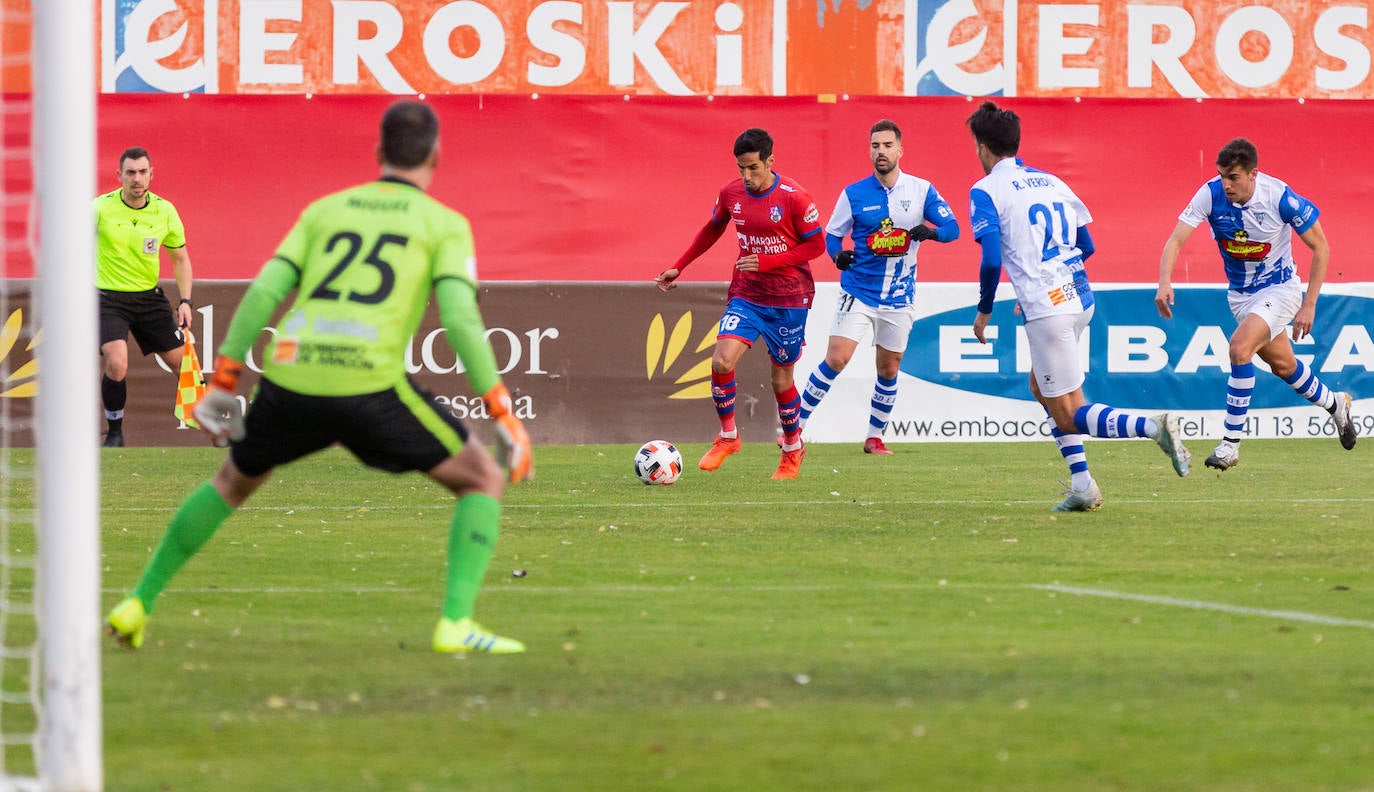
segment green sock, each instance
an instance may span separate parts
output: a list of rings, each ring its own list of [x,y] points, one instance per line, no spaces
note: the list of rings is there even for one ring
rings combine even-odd
[[[500,502],[487,494],[471,493],[458,499],[450,529],[446,591],[443,608],[443,617],[458,620],[472,615],[477,595],[492,557],[499,530]]]
[[[190,493],[173,516],[164,535],[133,592],[143,603],[148,612],[152,611],[154,602],[171,579],[180,569],[210,538],[233,510],[208,480]]]

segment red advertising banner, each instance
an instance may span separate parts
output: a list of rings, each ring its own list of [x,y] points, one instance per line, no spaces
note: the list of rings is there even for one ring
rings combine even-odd
[[[101,85],[104,92],[340,93],[552,93],[658,95],[990,95],[1173,98],[1369,98],[1374,96],[1371,62],[1374,41],[1368,0],[920,0],[824,0],[811,5],[783,0],[376,0],[276,0],[95,0],[101,16]],[[4,0],[8,9],[27,0]]]
[[[738,176],[731,148],[735,135],[752,125],[770,129],[776,140],[776,169],[800,181],[828,217],[843,186],[869,174],[868,129],[878,118],[892,118],[904,129],[903,169],[930,180],[948,200],[966,231],[955,243],[921,247],[921,281],[975,281],[979,251],[967,232],[968,188],[982,175],[965,122],[975,104],[960,97],[856,98],[829,103],[799,98],[696,98],[564,96],[432,96],[443,125],[443,159],[431,191],[472,220],[483,281],[646,281],[674,261],[706,220],[719,187]],[[1213,174],[1215,154],[1229,138],[1246,134],[1258,144],[1261,167],[1316,203],[1333,251],[1331,282],[1374,280],[1374,254],[1361,233],[1374,186],[1350,175],[1374,171],[1374,150],[1348,143],[1374,134],[1374,117],[1362,103],[1341,102],[1015,99],[1000,100],[1023,116],[1022,156],[1031,164],[1063,176],[1090,206],[1099,253],[1090,264],[1097,282],[1155,281],[1162,244],[1194,191]],[[154,170],[153,190],[176,204],[186,225],[196,279],[251,278],[270,255],[305,205],[324,193],[375,177],[376,122],[391,96],[272,97],[105,95],[99,99],[98,185],[113,190],[119,152],[134,144],[150,149]],[[1205,232],[1191,237],[1176,275],[1177,282],[1217,282],[1221,276],[1215,247]],[[689,281],[726,281],[735,255],[727,238],[685,272]],[[28,277],[32,265],[22,256],[25,212],[17,211],[7,267],[9,277]],[[822,259],[814,269],[821,280],[835,280],[837,273]],[[1300,269],[1305,272],[1307,251],[1297,244]]]

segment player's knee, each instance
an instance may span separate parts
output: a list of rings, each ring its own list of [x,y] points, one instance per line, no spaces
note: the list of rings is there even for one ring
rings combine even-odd
[[[1270,369],[1273,374],[1283,379],[1286,379],[1294,374],[1297,368],[1297,363],[1295,358],[1291,357],[1272,361],[1267,361]]]
[[[472,493],[481,493],[497,499],[501,498],[504,493],[506,473],[494,456],[482,446],[469,444],[459,453],[449,458],[429,472],[429,476],[446,487],[457,497]]]
[[[126,379],[128,368],[127,359],[114,359],[106,356],[104,363],[103,372],[105,377],[117,382]]]

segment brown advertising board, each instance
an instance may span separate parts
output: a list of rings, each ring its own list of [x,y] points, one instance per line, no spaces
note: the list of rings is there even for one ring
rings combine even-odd
[[[710,398],[710,357],[725,296],[725,284],[685,284],[665,295],[650,283],[502,283],[482,287],[480,305],[498,366],[535,443],[622,443],[664,439],[680,443],[709,441],[718,428]],[[10,327],[0,378],[0,415],[8,425],[11,446],[32,446],[31,414],[39,395],[32,378],[42,347],[28,348],[35,330],[25,281],[10,281],[4,328]],[[184,446],[206,443],[203,433],[185,428],[172,414],[177,379],[154,359],[138,356],[136,343],[132,348],[124,434],[131,446]],[[479,437],[490,438],[482,404],[467,384],[432,305],[408,349],[407,364],[415,380],[472,425]],[[747,354],[738,372],[737,417],[745,439],[773,440],[777,420],[766,352],[761,347]],[[213,367],[213,352],[248,284],[243,281],[205,281],[196,283],[197,317],[193,330],[205,368]],[[250,393],[272,326],[254,347],[242,392]],[[99,377],[97,344],[93,338],[90,363],[64,366],[71,376]],[[175,295],[175,284],[164,282],[168,295]]]

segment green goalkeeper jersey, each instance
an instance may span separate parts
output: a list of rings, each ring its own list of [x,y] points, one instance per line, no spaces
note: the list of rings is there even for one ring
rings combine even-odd
[[[263,375],[278,385],[307,395],[342,396],[376,392],[390,388],[406,377],[405,348],[421,321],[431,290],[443,279],[455,279],[476,290],[474,246],[468,220],[409,183],[384,178],[321,198],[308,206],[249,290],[267,293],[255,298],[278,305],[292,287],[298,290],[293,304],[279,322],[263,363]],[[246,295],[220,351],[241,361],[267,318],[251,308]],[[494,371],[484,371],[481,380],[495,377]]]
[[[121,190],[117,189],[93,199],[96,227],[96,281],[98,289],[125,292],[149,291],[157,286],[160,271],[159,252],[161,247],[178,248],[186,245],[185,229],[177,211],[170,202],[150,192],[146,194],[147,202],[142,209],[131,208],[122,201]]]

